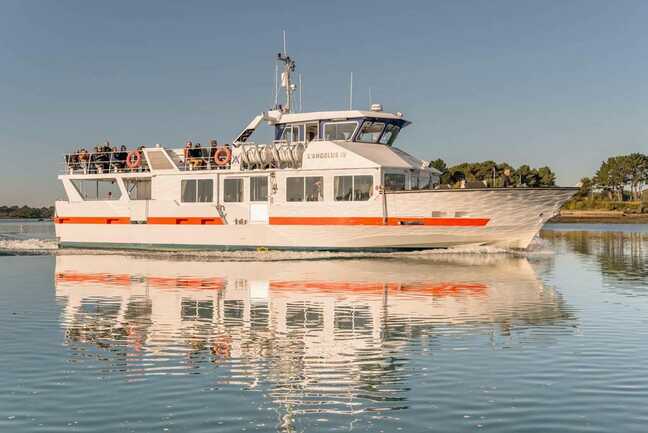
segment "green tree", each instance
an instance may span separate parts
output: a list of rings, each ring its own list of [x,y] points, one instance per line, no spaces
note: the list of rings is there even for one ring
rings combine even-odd
[[[546,187],[555,186],[556,176],[554,172],[547,166],[544,166],[537,169],[537,174],[539,178],[539,186]]]
[[[641,192],[641,188],[648,180],[648,156],[640,153],[634,153],[624,157],[624,173],[625,179],[630,188],[633,199],[638,200]]]
[[[623,156],[617,156],[609,158],[601,164],[600,168],[597,171],[594,180],[597,186],[601,188],[608,193],[608,198],[612,199],[616,194],[616,198],[621,201],[623,198],[623,189],[625,182],[625,160]]]
[[[450,179],[450,175],[448,172],[448,167],[443,159],[439,158],[430,162],[428,166],[436,169],[441,173],[440,178],[440,183],[445,184],[449,183]]]

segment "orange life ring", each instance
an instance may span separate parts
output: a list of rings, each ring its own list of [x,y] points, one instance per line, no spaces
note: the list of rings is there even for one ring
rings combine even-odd
[[[232,158],[232,154],[231,150],[227,147],[221,147],[216,150],[214,157],[214,162],[219,166],[225,166],[230,163]]]
[[[141,166],[142,160],[142,156],[140,151],[134,150],[130,152],[129,152],[126,159],[126,164],[128,168],[133,169],[138,168]]]

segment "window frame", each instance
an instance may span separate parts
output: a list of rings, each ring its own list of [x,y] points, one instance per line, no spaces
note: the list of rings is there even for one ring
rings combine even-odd
[[[386,145],[391,147],[397,138],[399,134],[402,129],[402,127],[394,123],[387,123],[380,137],[379,136],[378,144]],[[385,144],[383,141],[383,137],[389,132],[393,132],[389,139]]]
[[[287,176],[285,179],[285,193],[286,191],[285,199],[286,203],[300,203],[305,201],[305,176]],[[289,180],[293,180],[296,179],[301,179],[301,199],[299,200],[289,200],[288,193],[289,195],[288,186],[288,182]]]
[[[222,199],[224,203],[244,203],[245,195],[244,177],[223,177]],[[239,200],[235,201],[226,200],[226,181],[238,181],[240,186]]]
[[[389,192],[396,191],[403,191],[407,190],[407,183],[408,177],[406,173],[400,172],[387,172],[383,174],[383,182],[382,184],[384,189]],[[388,189],[387,187],[387,183],[386,181],[388,176],[402,176],[403,178],[402,189]]]
[[[268,176],[264,175],[260,175],[258,176],[250,176],[249,179],[249,202],[254,203],[263,203],[268,202],[269,198],[269,183]],[[252,197],[254,189],[253,188],[253,180],[255,179],[265,179],[266,192],[265,193],[266,196],[264,200],[253,200],[253,197]]]
[[[333,187],[334,191],[334,201],[339,202],[362,202],[369,201],[374,195],[374,186],[375,180],[374,175],[370,174],[363,174],[361,175],[344,175],[334,176],[334,183]],[[338,195],[336,189],[336,178],[351,177],[352,180],[351,185],[351,193],[350,200],[338,199]],[[367,199],[356,199],[356,177],[367,177],[371,179],[371,184],[368,192],[369,192]]]
[[[379,120],[371,120],[367,119],[362,122],[362,124],[358,130],[356,137],[354,141],[363,143],[378,144],[384,133],[389,123]],[[370,126],[374,124],[382,124],[382,129],[377,134],[377,138],[373,141],[361,140],[360,138],[363,133],[362,132],[366,125]]]
[[[187,179],[181,179],[180,198],[180,203],[214,203],[214,179],[210,178],[189,178]],[[195,182],[194,191],[194,201],[185,201],[183,194],[183,189],[184,182]],[[209,200],[199,200],[200,196],[199,182],[211,182],[211,196]]]
[[[285,189],[286,193],[285,200],[286,203],[297,203],[308,202],[312,203],[317,202],[324,202],[324,175],[316,175],[314,176],[287,176],[285,179]],[[288,200],[288,183],[289,179],[301,179],[301,200]],[[322,199],[314,200],[308,200],[307,181],[309,179],[317,179],[321,181],[321,188],[319,197]]]
[[[333,141],[350,141],[354,140],[354,138],[358,130],[360,123],[358,120],[346,120],[344,121],[332,121],[324,122],[322,126],[322,136],[324,140]],[[342,124],[355,124],[355,127],[349,138],[341,140],[336,139],[330,140],[327,138],[326,129],[328,125],[339,125]],[[337,134],[337,129],[336,132]]]
[[[102,177],[100,178],[81,178],[69,179],[72,185],[76,191],[83,201],[117,201],[122,199],[123,193],[119,181],[117,177],[108,177],[104,178]],[[99,190],[99,186],[100,182],[109,182],[115,186],[118,193],[118,195],[111,195],[111,198],[100,198]],[[87,193],[82,192],[79,185],[76,183],[86,182],[93,182],[96,184],[95,189],[96,194],[96,198],[88,198]]]
[[[122,180],[128,196],[130,201],[145,201],[152,200],[152,177],[123,177]],[[129,188],[129,183],[132,183],[135,187],[139,183],[143,182],[147,182],[149,184],[148,189],[148,198],[133,198],[131,195],[131,191]],[[137,192],[137,196],[139,196],[139,187],[133,191]]]

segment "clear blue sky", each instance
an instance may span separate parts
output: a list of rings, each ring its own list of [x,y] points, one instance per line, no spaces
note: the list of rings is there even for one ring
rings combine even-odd
[[[449,163],[490,159],[550,166],[558,173],[559,184],[574,185],[581,176],[591,175],[607,155],[648,150],[648,1],[408,1],[326,2],[114,1],[107,2],[3,0],[0,4],[0,146],[4,151],[0,164],[0,204],[49,204],[61,193],[55,178],[61,168],[62,154],[80,145],[92,146],[108,137],[114,144],[161,144],[181,146],[187,136],[205,143],[210,136],[228,142],[256,114],[271,105],[274,74],[273,55],[281,49],[281,29],[288,31],[288,49],[304,76],[304,109],[311,110],[343,108],[347,102],[349,70],[354,72],[354,107],[367,107],[369,86],[373,89],[373,102],[382,102],[387,110],[404,112],[414,124],[400,135],[399,146],[424,159],[444,158]]]

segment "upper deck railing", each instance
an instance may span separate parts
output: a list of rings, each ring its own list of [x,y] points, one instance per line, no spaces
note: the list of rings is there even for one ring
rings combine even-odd
[[[63,171],[67,174],[101,174],[150,172],[149,159],[163,151],[173,163],[173,168],[182,171],[197,171],[230,169],[235,151],[239,162],[241,170],[250,170],[268,168],[300,167],[303,153],[308,143],[303,141],[295,141],[275,140],[270,144],[258,144],[251,142],[239,145],[238,152],[229,144],[215,146],[175,148],[151,147],[141,147],[135,150],[123,149],[119,150],[100,148],[90,152],[84,149],[76,152],[64,155],[65,167]],[[226,148],[229,152],[229,161],[219,163],[216,156],[218,151]],[[154,158],[150,162],[156,170],[156,162]]]
[[[91,152],[83,150],[69,154],[64,154],[65,166],[65,172],[68,174],[87,174],[120,173],[147,172],[151,170],[150,169],[141,149],[137,150],[105,151],[100,150]],[[136,152],[139,156],[139,162],[137,165],[129,166],[128,161],[129,155],[135,155]]]
[[[65,169],[65,174],[97,174],[151,172],[143,147],[135,150],[98,150],[90,152],[83,149],[74,153],[64,155]],[[152,151],[164,151],[170,158],[177,169],[182,171],[209,170],[230,168],[230,164],[218,165],[215,161],[215,154],[222,146],[199,147],[170,149],[155,147],[145,149]]]

